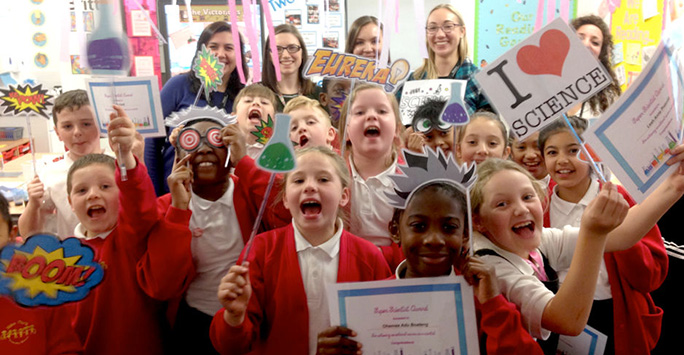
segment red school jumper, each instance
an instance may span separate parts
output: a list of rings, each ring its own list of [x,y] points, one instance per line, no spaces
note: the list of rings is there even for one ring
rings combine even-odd
[[[147,234],[158,219],[155,192],[144,165],[138,162],[136,168],[128,170],[128,181],[121,181],[120,170],[116,169],[116,180],[119,187],[119,209],[118,224],[105,239],[97,237],[83,242],[94,249],[95,253],[94,259],[100,261],[104,270],[104,277],[100,285],[96,286],[84,300],[76,303],[72,323],[85,347],[86,354],[162,354],[162,337],[160,325],[164,318],[161,304],[146,295],[138,285],[136,277],[136,264],[144,252],[147,244]]]
[[[83,349],[79,340],[70,323],[70,314],[65,306],[29,308],[22,307],[6,296],[0,296],[0,354],[81,354]]]
[[[181,297],[191,282],[196,273],[191,250],[192,233],[189,228],[189,222],[192,214],[190,210],[181,210],[171,206],[171,194],[166,194],[158,199],[157,206],[163,217],[150,233],[147,246],[147,250],[138,263],[137,270],[137,277],[140,285],[149,296],[161,300],[168,300]],[[267,187],[271,174],[258,168],[250,156],[245,156],[239,161],[231,178],[234,184],[233,201],[244,244],[247,243]],[[272,192],[261,223],[260,230],[265,231],[284,226],[291,222],[291,215],[281,202],[274,207],[276,194]],[[279,177],[277,177],[272,191],[277,191]]]
[[[648,354],[656,345],[660,336],[663,314],[663,310],[655,305],[649,293],[657,289],[664,281],[667,275],[668,265],[668,259],[661,234],[656,224],[639,242],[627,250],[605,253],[604,257],[609,279],[613,301],[613,309],[615,354]],[[637,204],[626,190],[618,184],[618,190],[631,207]],[[544,216],[544,226],[548,227],[550,223],[548,210]]]
[[[242,354],[252,351],[257,354],[308,354],[309,325],[307,300],[295,245],[294,230],[291,225],[259,235],[253,241],[254,245],[248,258],[250,265],[249,269],[252,292],[244,322],[239,328],[228,325],[223,318],[224,309],[219,310],[212,321],[210,337],[215,348],[222,354]],[[337,282],[371,281],[385,279],[391,274],[385,260],[376,246],[371,243],[353,235],[345,230],[341,234],[339,261]]]

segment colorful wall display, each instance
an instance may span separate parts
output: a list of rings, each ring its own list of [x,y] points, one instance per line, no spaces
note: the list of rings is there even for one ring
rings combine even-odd
[[[577,4],[577,0],[544,0],[532,1],[510,0],[481,0],[475,2],[475,30],[473,58],[475,64],[482,67],[491,62],[539,29],[542,25],[550,22],[557,17],[562,17],[566,19],[575,17]]]
[[[615,52],[613,56],[613,63],[623,91],[633,82],[652,56],[660,40],[663,21],[662,10],[664,5],[663,0],[629,0],[621,2],[620,6],[615,8],[615,12],[612,14],[611,29],[615,46]]]
[[[297,27],[305,41],[308,52],[312,53],[320,48],[343,52],[345,47],[346,31],[346,6],[344,0],[269,0],[270,9],[272,13],[273,27],[285,23],[289,23]]]

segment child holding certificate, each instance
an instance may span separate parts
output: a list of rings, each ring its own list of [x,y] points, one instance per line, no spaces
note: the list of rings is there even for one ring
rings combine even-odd
[[[293,224],[261,234],[250,242],[254,244],[244,252],[238,265],[232,266],[219,285],[218,298],[224,308],[217,312],[211,324],[210,337],[215,348],[222,354],[238,354],[250,352],[257,354],[316,354],[316,334],[330,326],[327,300],[324,290],[325,283],[378,280],[389,277],[390,271],[379,249],[371,243],[353,235],[343,229],[340,214],[350,198],[349,186],[350,178],[346,164],[340,156],[326,147],[312,147],[297,151],[297,168],[285,176],[283,202],[293,215]]]
[[[507,301],[500,292],[493,268],[485,264],[477,257],[470,257],[468,253],[469,227],[466,184],[474,180],[474,164],[469,168],[458,166],[451,155],[446,157],[439,147],[437,152],[428,150],[426,155],[403,151],[407,165],[399,165],[402,174],[392,175],[396,194],[388,197],[395,210],[393,217],[389,225],[389,231],[395,241],[399,243],[406,258],[396,269],[395,278],[399,279],[421,277],[452,277],[458,274],[463,275],[474,288],[482,353],[493,354],[542,354],[541,348],[522,326],[521,315],[513,304]],[[354,354],[361,352],[362,346],[348,336],[355,337],[355,332],[342,326],[328,328],[319,334],[318,349],[320,354]]]

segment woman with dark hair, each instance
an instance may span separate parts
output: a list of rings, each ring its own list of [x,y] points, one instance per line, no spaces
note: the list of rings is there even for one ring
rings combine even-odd
[[[244,87],[239,78],[235,56],[236,47],[233,41],[231,24],[219,20],[207,26],[201,34],[197,43],[197,51],[192,62],[193,64],[204,44],[218,59],[224,65],[222,83],[215,92],[211,92],[209,102],[205,93],[200,95],[196,105],[218,107],[230,113],[232,109],[234,100],[239,91]],[[165,180],[172,170],[175,152],[173,147],[169,144],[168,139],[160,138],[147,138],[145,144],[145,162],[154,185],[158,197],[170,191]],[[188,107],[194,103],[200,89],[200,81],[192,70],[187,71],[189,72],[170,78],[161,90],[161,101],[164,117],[168,117],[172,113]],[[244,59],[244,41],[240,35],[239,49]],[[249,72],[245,61],[242,61],[242,68],[245,75]],[[167,130],[167,136],[171,132]]]
[[[383,29],[377,18],[373,16],[361,16],[353,22],[348,33],[347,40],[345,48],[345,52],[372,59],[379,57],[379,54],[382,50]]]
[[[599,17],[595,15],[588,15],[573,19],[571,24],[575,29],[577,34],[584,44],[591,52],[603,65],[610,73],[612,80],[610,85],[595,95],[587,101],[571,109],[567,114],[587,118],[592,118],[598,116],[609,107],[610,104],[617,100],[621,93],[621,89],[611,63],[610,57],[613,50],[613,45],[612,36],[606,23]]]
[[[286,103],[293,98],[302,95],[315,100],[319,100],[320,89],[310,79],[303,77],[302,70],[308,58],[306,46],[302,37],[298,30],[292,24],[283,24],[275,27],[275,39],[281,74],[281,81],[277,80],[276,73],[271,54],[270,47],[270,39],[266,41],[264,48],[264,60],[262,78],[262,83],[273,91],[278,98],[276,112],[282,112]]]

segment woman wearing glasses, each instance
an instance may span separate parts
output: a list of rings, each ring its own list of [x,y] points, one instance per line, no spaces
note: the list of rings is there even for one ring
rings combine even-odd
[[[278,98],[276,112],[282,112],[286,103],[293,98],[298,96],[303,95],[315,100],[319,100],[320,89],[316,87],[312,81],[302,75],[302,69],[306,62],[308,56],[306,47],[303,38],[297,29],[292,24],[283,24],[275,27],[275,39],[281,75],[281,81],[277,80],[275,69],[272,60],[270,48],[270,42],[267,40],[264,50],[264,61],[262,77],[263,84],[273,90]]]
[[[204,44],[224,65],[223,72],[223,81],[216,91],[211,93],[209,101],[205,93],[200,95],[196,105],[201,107],[207,105],[223,109],[230,113],[233,106],[233,101],[238,93],[244,86],[240,81],[236,67],[235,51],[240,50],[244,59],[244,47],[241,35],[239,45],[233,44],[231,24],[221,21],[217,21],[207,26],[201,34],[197,43],[197,52],[199,52]],[[165,138],[147,138],[145,142],[145,162],[157,194],[159,196],[169,192],[167,185],[166,178],[172,171],[175,153],[174,149]],[[161,91],[161,101],[164,117],[168,117],[172,113],[193,105],[200,89],[200,81],[191,69],[188,72],[171,78],[166,82]],[[242,61],[243,72],[248,73],[246,61]],[[191,63],[195,62],[196,54]],[[167,136],[171,132],[167,130]]]
[[[409,76],[408,80],[441,79],[453,79],[468,80],[464,100],[470,114],[481,108],[490,108],[489,103],[483,95],[480,86],[474,81],[474,76],[479,70],[467,56],[468,50],[466,35],[466,29],[463,18],[457,10],[451,4],[441,4],[433,8],[428,17],[426,28],[426,39],[429,59],[424,59],[423,65],[418,68]],[[401,99],[401,91],[398,91],[397,98]]]

